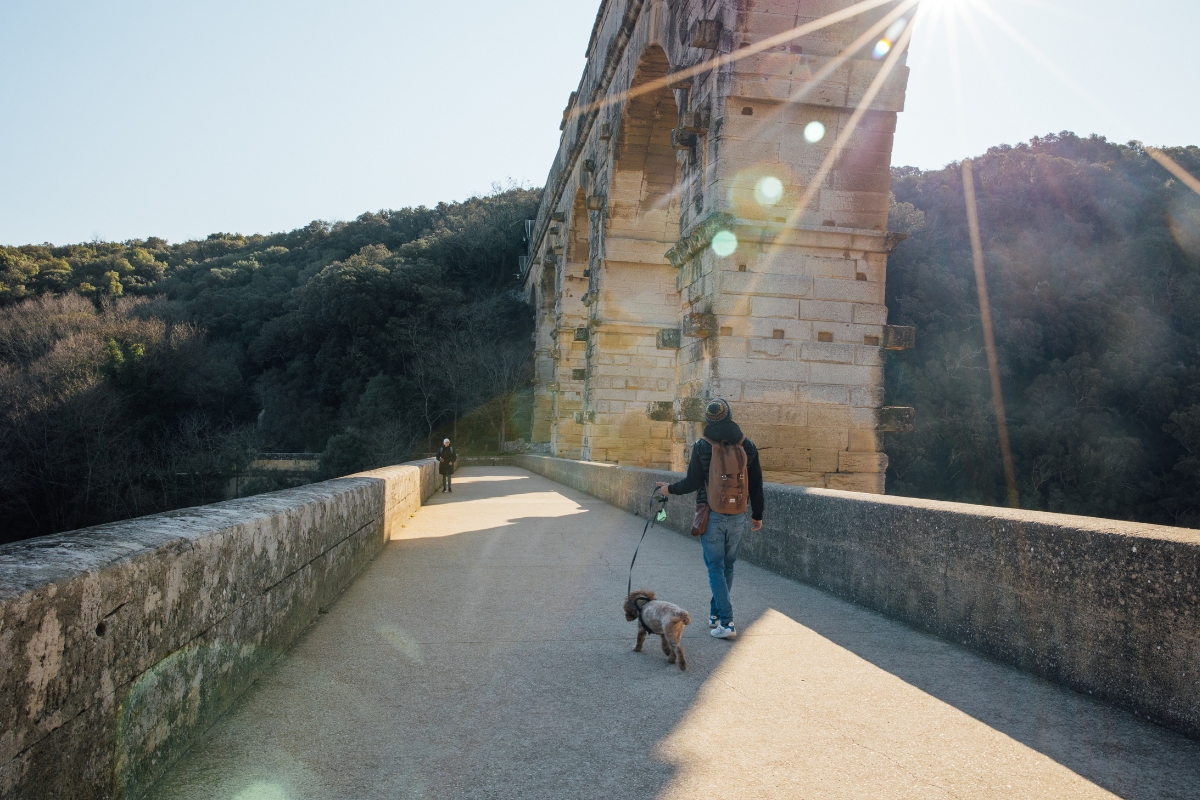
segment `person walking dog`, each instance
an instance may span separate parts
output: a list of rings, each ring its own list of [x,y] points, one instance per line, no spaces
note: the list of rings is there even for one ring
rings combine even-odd
[[[697,511],[691,534],[700,538],[712,593],[709,622],[710,632],[715,638],[730,639],[737,636],[730,596],[736,559],[745,526],[745,513],[748,504],[751,511],[751,531],[762,529],[764,503],[761,466],[757,449],[734,422],[729,404],[724,399],[715,398],[706,405],[704,435],[693,447],[685,479],[672,484],[657,483],[655,488],[670,495],[697,493]]]
[[[457,456],[451,445],[450,440],[446,438],[443,443],[437,454],[437,460],[439,464],[439,472],[442,477],[442,492],[452,492],[452,476]]]

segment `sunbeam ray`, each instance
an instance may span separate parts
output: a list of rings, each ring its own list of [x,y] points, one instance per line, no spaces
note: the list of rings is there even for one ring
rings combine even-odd
[[[1189,173],[1173,159],[1157,148],[1145,147],[1146,153],[1174,176],[1195,192],[1200,195],[1200,180]]]
[[[983,35],[973,15],[964,12],[961,16],[962,22],[978,52],[982,57],[989,74],[995,84],[999,86],[1013,106],[1018,105],[1019,101],[1009,81],[1005,78],[991,46]]]
[[[1127,136],[1132,130],[1132,126],[1121,116],[1091,93],[998,14],[985,0],[965,0],[987,17],[992,23],[1032,56],[1057,78],[1122,130],[1123,136]],[[1200,182],[1166,154],[1152,147],[1145,147],[1146,152],[1169,172],[1198,194],[1200,194]]]
[[[964,0],[977,9],[1005,34],[1082,99],[1122,129],[1123,136],[1129,133],[1127,123],[1055,62],[995,11],[986,0]]]
[[[1019,500],[1011,452],[990,308],[977,207],[971,159],[964,159],[961,166],[978,299],[995,413],[997,421],[999,442],[1007,487],[1009,507],[1019,508]]]

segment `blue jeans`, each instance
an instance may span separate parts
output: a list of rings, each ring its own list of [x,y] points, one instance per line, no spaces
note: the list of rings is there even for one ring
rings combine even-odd
[[[705,533],[699,537],[703,550],[704,560],[707,568],[712,595],[709,614],[718,618],[723,625],[729,625],[733,619],[733,611],[729,593],[732,585],[735,564],[739,547],[745,530],[745,514],[729,515],[711,512]]]

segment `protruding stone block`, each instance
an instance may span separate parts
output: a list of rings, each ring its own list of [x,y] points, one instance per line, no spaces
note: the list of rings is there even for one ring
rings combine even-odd
[[[696,135],[697,134],[677,128],[671,130],[671,144],[674,149],[679,150],[689,150],[696,145],[697,140]]]
[[[686,132],[695,133],[703,133],[707,131],[709,126],[709,110],[707,106],[702,106],[693,110],[682,113],[679,119],[679,128]]]
[[[682,337],[680,328],[665,328],[656,330],[656,348],[662,350],[680,350]]]
[[[885,432],[912,432],[915,422],[915,409],[908,407],[884,407],[880,409],[879,422],[877,430]]]
[[[913,348],[915,344],[915,327],[887,325],[883,327],[882,347],[887,350],[904,350]]]
[[[898,244],[908,238],[908,234],[899,232],[887,232],[885,236],[885,245],[886,251],[889,255],[894,251]]]
[[[689,32],[689,46],[694,48],[711,50],[715,50],[719,48],[722,31],[722,25],[719,20],[711,19],[702,19],[694,22]]]

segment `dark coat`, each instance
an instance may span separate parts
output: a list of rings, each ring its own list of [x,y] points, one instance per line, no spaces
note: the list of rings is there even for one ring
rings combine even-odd
[[[439,473],[443,475],[452,475],[454,470],[454,465],[457,459],[457,455],[454,451],[453,447],[447,447],[443,445],[437,453],[437,457],[440,461],[439,466]]]
[[[668,490],[673,496],[697,492],[697,503],[707,502],[706,488],[712,454],[712,445],[700,438],[694,445],[685,478],[669,486]],[[744,439],[743,444],[747,457],[748,489],[752,520],[759,520],[763,518],[764,503],[762,471],[757,449],[749,439]],[[744,437],[739,427],[731,420],[706,425],[704,436],[713,441],[735,443]]]

